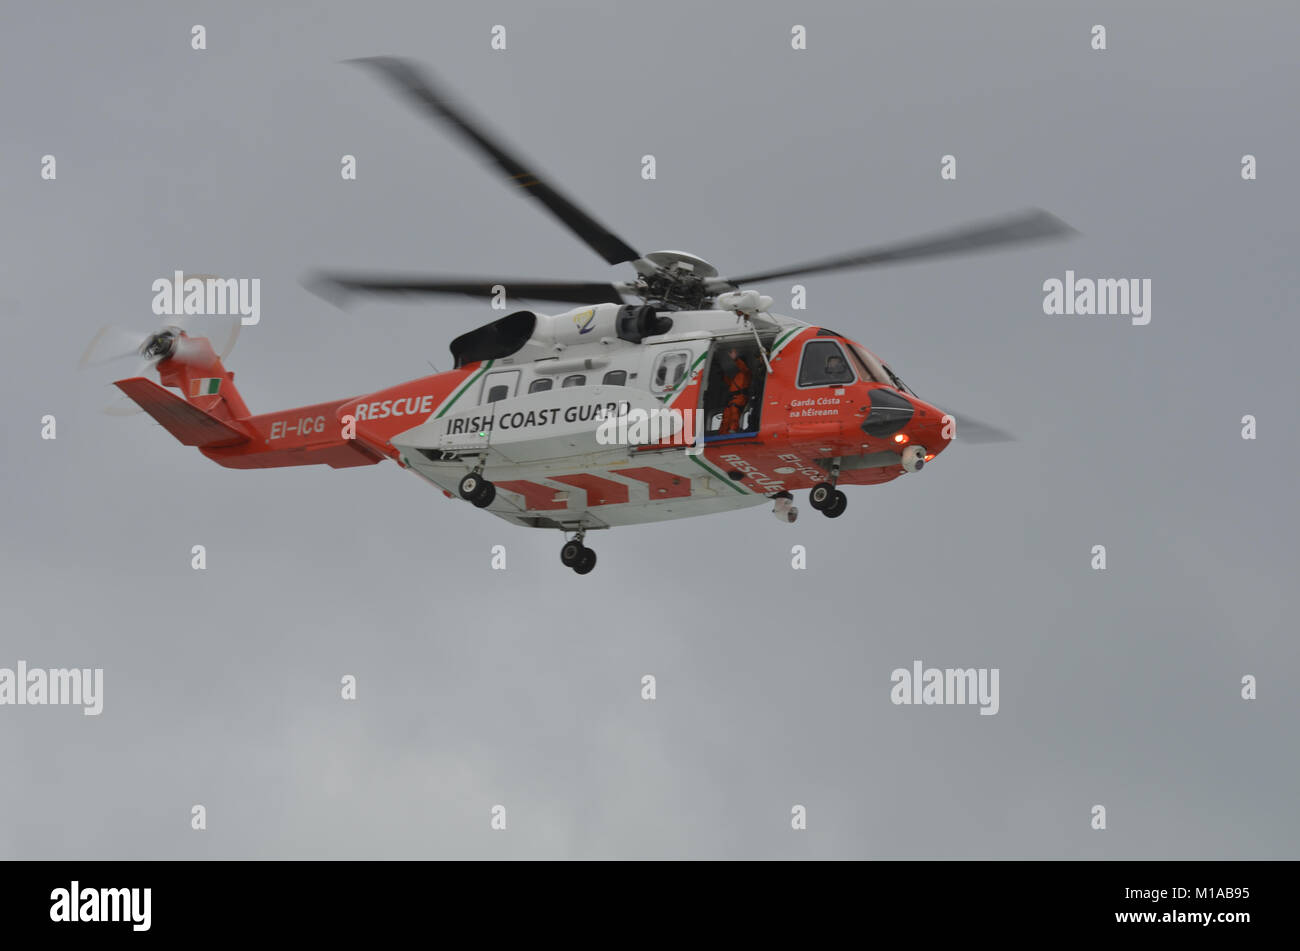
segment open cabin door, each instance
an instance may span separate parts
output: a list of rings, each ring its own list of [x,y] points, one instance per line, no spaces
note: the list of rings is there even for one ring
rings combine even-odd
[[[755,438],[761,429],[763,400],[767,377],[766,365],[758,343],[752,336],[715,339],[709,349],[703,378],[704,442],[711,443]],[[764,349],[770,349],[776,334],[767,334],[760,337]]]

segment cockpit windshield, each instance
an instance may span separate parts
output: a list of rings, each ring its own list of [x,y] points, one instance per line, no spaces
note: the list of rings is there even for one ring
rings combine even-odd
[[[902,392],[915,395],[891,369],[880,361],[866,349],[855,343],[845,341],[848,345],[856,363],[865,378],[880,383],[892,386]]]
[[[916,394],[886,365],[882,364],[883,369],[885,370],[894,386],[900,391],[915,396]]]
[[[864,379],[880,383],[887,381],[880,378],[880,374],[872,369],[873,364],[883,370],[883,366],[879,365],[877,361],[870,359],[868,354],[856,344],[846,340],[859,371]]]

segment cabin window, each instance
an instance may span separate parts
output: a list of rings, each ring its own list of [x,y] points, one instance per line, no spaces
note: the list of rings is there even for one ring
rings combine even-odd
[[[855,379],[852,369],[840,345],[834,341],[816,338],[805,345],[801,359],[797,384],[800,388],[835,385],[840,386],[853,383]]]
[[[660,355],[655,363],[651,378],[651,392],[657,395],[663,395],[672,391],[685,379],[690,358],[689,351],[672,351]]]
[[[627,374],[627,370],[611,370],[604,374],[602,383],[606,385],[616,385],[621,386],[626,384]]]
[[[486,404],[497,402],[514,396],[519,382],[520,370],[506,370],[489,373],[484,380],[481,403]]]
[[[565,377],[562,383],[562,388],[581,386],[586,384],[586,378],[584,374],[573,374]]]
[[[531,393],[543,392],[552,389],[554,383],[553,379],[546,377],[533,380],[529,385],[528,392]]]

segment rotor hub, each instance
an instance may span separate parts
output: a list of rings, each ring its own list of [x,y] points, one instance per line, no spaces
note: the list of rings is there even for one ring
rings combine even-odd
[[[640,275],[634,289],[635,294],[664,310],[695,310],[705,308],[715,295],[718,273],[715,267],[703,259],[689,253],[678,251],[658,251],[645,254],[634,264]]]
[[[169,328],[150,335],[140,347],[140,355],[153,359],[163,360],[169,357],[175,352],[179,332],[173,328]]]

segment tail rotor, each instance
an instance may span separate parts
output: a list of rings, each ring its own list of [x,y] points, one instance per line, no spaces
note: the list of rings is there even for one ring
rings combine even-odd
[[[117,378],[142,377],[164,360],[170,359],[183,363],[199,362],[207,350],[198,342],[200,338],[206,338],[217,358],[222,361],[232,350],[238,338],[242,320],[237,316],[178,316],[164,318],[166,326],[152,332],[145,333],[116,325],[103,326],[90,342],[78,363],[81,369],[110,365],[132,359],[131,369]],[[137,404],[124,396],[119,395],[103,409],[107,415],[127,416],[142,412]]]

